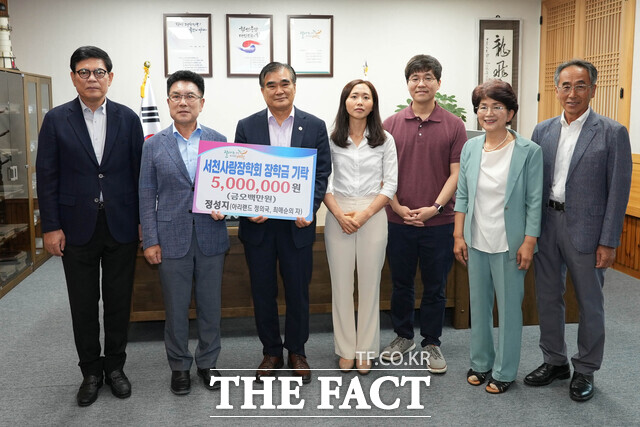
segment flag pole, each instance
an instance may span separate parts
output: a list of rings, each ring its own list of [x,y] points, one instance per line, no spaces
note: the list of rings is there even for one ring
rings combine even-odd
[[[146,140],[161,130],[160,124],[160,120],[157,106],[151,86],[151,79],[149,78],[150,66],[151,66],[150,61],[144,61],[144,75],[140,91],[141,103],[140,117],[145,140]]]

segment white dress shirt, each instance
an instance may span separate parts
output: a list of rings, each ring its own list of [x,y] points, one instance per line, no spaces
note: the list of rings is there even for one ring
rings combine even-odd
[[[343,149],[331,141],[330,145],[332,164],[332,172],[328,180],[327,193],[349,197],[362,197],[383,194],[392,200],[397,188],[397,180],[398,166],[395,142],[391,134],[385,131],[386,139],[383,144],[373,148],[368,143],[368,132],[364,133],[364,138],[357,147],[349,137],[349,145]]]
[[[295,109],[293,107],[288,118],[283,121],[282,125],[279,125],[270,110],[267,107],[267,115],[269,132],[270,142],[270,146],[291,147],[291,139],[293,127]]]
[[[550,192],[550,199],[554,201],[564,203],[565,201],[565,187],[572,156],[579,136],[583,126],[591,110],[589,106],[586,112],[570,124],[568,124],[565,118],[564,111],[561,117],[561,131],[556,154],[553,180]],[[542,201],[546,205],[547,201]]]

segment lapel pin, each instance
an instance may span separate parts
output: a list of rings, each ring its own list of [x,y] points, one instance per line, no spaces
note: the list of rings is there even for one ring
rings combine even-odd
[[[298,129],[300,131],[304,130],[303,129],[301,125]]]

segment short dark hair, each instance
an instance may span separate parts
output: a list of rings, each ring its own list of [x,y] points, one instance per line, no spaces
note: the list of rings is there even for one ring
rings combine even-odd
[[[432,71],[437,81],[439,82],[441,78],[442,66],[438,60],[432,56],[428,55],[420,54],[416,55],[409,60],[405,68],[405,77],[407,82],[412,74],[419,72],[425,72]]]
[[[554,74],[554,83],[557,87],[559,83],[559,76],[562,70],[570,66],[576,66],[587,69],[590,79],[590,84],[595,85],[597,81],[597,70],[595,66],[591,63],[587,61],[578,59],[573,59],[563,63],[558,66]]]
[[[476,87],[472,93],[472,103],[476,114],[481,101],[486,98],[491,98],[505,105],[508,111],[513,111],[515,116],[519,108],[516,95],[509,83],[496,79],[491,79]],[[512,118],[507,124],[511,124],[513,117]]]
[[[112,68],[112,62],[108,54],[103,50],[97,47],[93,46],[83,46],[76,49],[72,55],[70,61],[70,67],[72,72],[75,72],[77,63],[84,60],[93,58],[100,59],[104,62],[107,72],[111,72]]]
[[[334,128],[331,134],[331,140],[338,146],[344,148],[348,146],[349,126],[349,115],[346,109],[346,101],[349,95],[355,86],[359,84],[364,84],[368,86],[371,91],[373,103],[373,108],[367,117],[368,145],[375,147],[383,144],[386,139],[379,111],[379,107],[378,94],[373,84],[368,81],[357,79],[346,84],[341,93],[339,107],[334,124]]]
[[[179,81],[185,81],[194,83],[198,88],[200,92],[200,96],[204,96],[205,88],[204,80],[202,76],[192,71],[186,70],[179,70],[170,75],[167,80],[167,95],[169,95],[171,87],[175,83]]]
[[[259,83],[261,88],[265,88],[265,78],[267,74],[277,71],[283,68],[288,69],[291,77],[291,83],[294,84],[296,83],[297,77],[295,70],[288,64],[277,62],[271,62],[263,67],[259,75]]]

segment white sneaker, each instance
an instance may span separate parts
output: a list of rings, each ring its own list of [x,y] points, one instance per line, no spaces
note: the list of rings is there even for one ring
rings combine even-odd
[[[394,361],[402,358],[404,354],[416,348],[413,340],[408,339],[398,336],[387,346],[383,349],[380,355],[380,358],[387,361]]]
[[[425,353],[426,361],[427,368],[433,373],[438,374],[444,374],[447,370],[447,366],[446,361],[440,349],[440,347],[433,344],[429,344],[423,347],[423,353]]]

